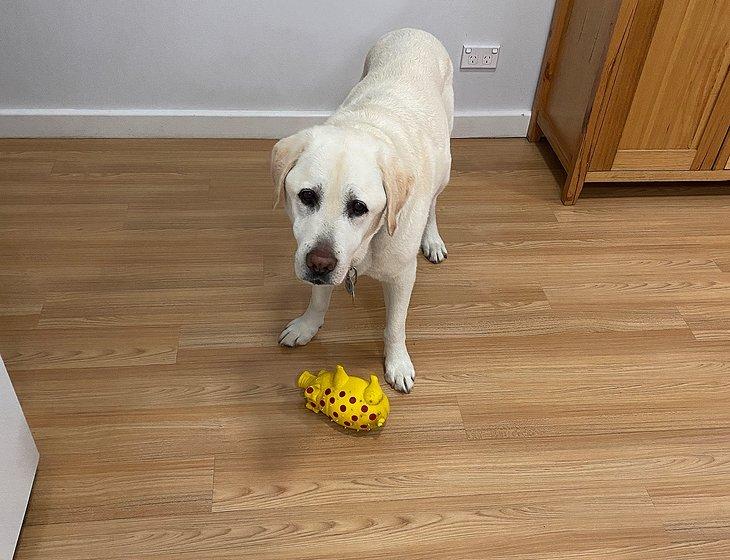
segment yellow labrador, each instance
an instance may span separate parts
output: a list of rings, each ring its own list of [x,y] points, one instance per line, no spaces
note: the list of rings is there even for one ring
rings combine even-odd
[[[362,77],[333,116],[324,125],[312,127],[277,142],[272,153],[272,172],[277,203],[283,196],[298,246],[294,259],[296,277],[313,285],[308,310],[288,324],[278,341],[285,346],[307,345],[323,324],[333,286],[344,282],[352,288],[357,274],[374,277],[383,283],[386,307],[385,350],[385,380],[398,391],[410,393],[416,373],[406,347],[405,322],[416,271],[418,247],[432,263],[440,263],[448,254],[437,228],[435,209],[437,198],[450,180],[450,138],[453,122],[452,63],[443,45],[432,35],[412,28],[389,32],[372,47],[367,56]]]

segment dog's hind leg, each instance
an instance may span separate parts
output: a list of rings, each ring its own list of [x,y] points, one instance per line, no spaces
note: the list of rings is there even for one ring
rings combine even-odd
[[[289,347],[306,345],[315,335],[324,322],[325,315],[328,309],[333,288],[333,285],[313,285],[309,305],[304,314],[290,322],[280,335],[278,341],[280,345]]]
[[[422,236],[421,245],[421,249],[425,257],[431,262],[435,264],[440,263],[447,258],[447,250],[438,230],[436,218],[436,203],[438,195],[436,195],[433,200],[430,209],[426,225]]]

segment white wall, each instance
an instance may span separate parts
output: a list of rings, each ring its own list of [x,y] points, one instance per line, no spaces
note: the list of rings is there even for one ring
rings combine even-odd
[[[458,72],[455,77],[457,114],[501,117],[529,114],[554,0],[222,0],[218,1],[166,0],[133,1],[113,0],[4,0],[0,6],[0,134],[10,115],[27,117],[62,109],[56,117],[69,115],[69,109],[81,110],[82,115],[103,116],[114,110],[117,117],[145,114],[157,117],[190,116],[200,111],[258,111],[267,116],[280,111],[315,112],[333,111],[360,74],[366,49],[385,31],[406,26],[425,28],[442,40],[457,65],[462,43],[501,43],[502,49],[497,72]]]

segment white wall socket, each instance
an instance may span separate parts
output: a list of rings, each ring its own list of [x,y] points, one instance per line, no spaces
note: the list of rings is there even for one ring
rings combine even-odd
[[[496,69],[500,50],[500,45],[488,46],[479,46],[463,45],[460,67],[462,69]]]

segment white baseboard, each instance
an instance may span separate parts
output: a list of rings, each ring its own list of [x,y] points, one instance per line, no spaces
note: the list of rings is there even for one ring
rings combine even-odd
[[[54,137],[133,138],[140,137],[172,138],[176,137],[199,138],[281,138],[308,126],[323,122],[330,113],[326,111],[155,110],[89,110],[67,109],[0,109],[0,138]],[[530,111],[516,112],[473,112],[457,113],[455,117],[453,137],[525,137],[530,115]]]

